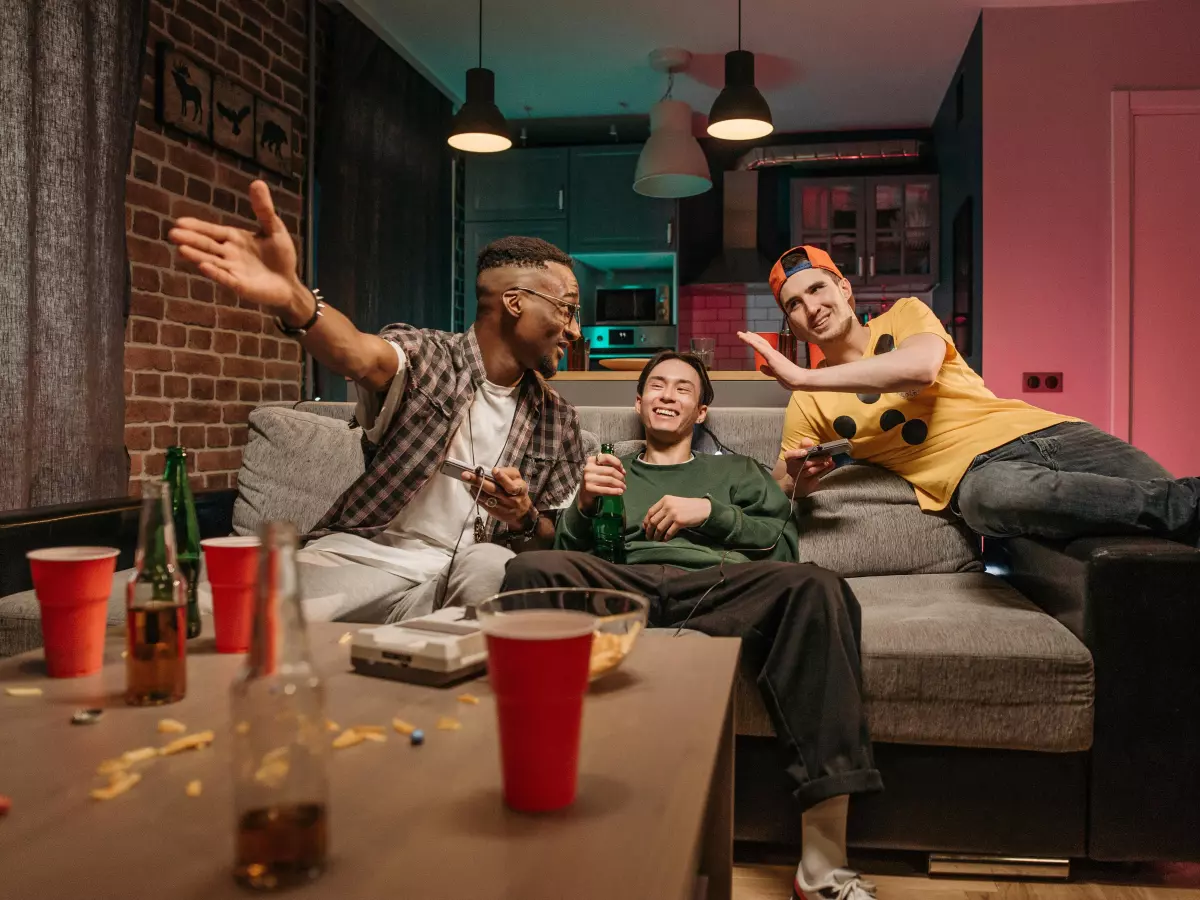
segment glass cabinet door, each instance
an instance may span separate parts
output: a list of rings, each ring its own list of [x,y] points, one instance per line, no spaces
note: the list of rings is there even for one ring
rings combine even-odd
[[[866,181],[868,238],[866,283],[879,286],[928,285],[936,281],[937,269],[937,179],[933,176],[912,176],[892,178],[873,178]]]
[[[791,181],[792,245],[806,244],[826,250],[851,283],[862,284],[865,273],[865,247],[864,184],[862,179],[797,179]]]

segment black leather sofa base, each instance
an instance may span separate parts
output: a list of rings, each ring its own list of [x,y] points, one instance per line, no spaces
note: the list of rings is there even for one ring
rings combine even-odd
[[[852,847],[1025,856],[1081,857],[1086,855],[1086,823],[1087,753],[1061,754],[890,744],[875,744],[875,756],[885,784],[885,791],[851,800],[848,841]],[[782,770],[774,739],[742,736],[737,739],[735,758],[735,841],[791,846],[799,850],[801,814],[791,795],[792,785]]]

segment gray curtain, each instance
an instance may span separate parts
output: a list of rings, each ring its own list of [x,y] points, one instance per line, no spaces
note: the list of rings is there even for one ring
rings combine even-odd
[[[330,302],[349,316],[361,330],[373,332],[398,320],[420,327],[450,329],[453,306],[452,265],[451,150],[446,142],[452,116],[451,101],[348,11],[341,9],[331,23],[330,84],[320,117],[317,170],[319,188],[316,282]],[[327,400],[345,396],[345,380],[318,370],[318,395]]]
[[[128,291],[125,240],[125,182],[139,92],[141,58],[144,52],[147,0],[0,0],[0,509],[18,509],[125,495],[128,466],[124,449],[123,334]]]

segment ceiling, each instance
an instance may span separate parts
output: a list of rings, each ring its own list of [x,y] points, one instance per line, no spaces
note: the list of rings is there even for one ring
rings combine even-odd
[[[933,120],[982,7],[1071,5],[1114,2],[1109,0],[873,0],[743,0],[743,47],[757,54],[758,85],[770,102],[778,131],[811,131],[929,125]],[[644,113],[664,93],[666,78],[648,68],[647,55],[656,47],[678,46],[695,54],[690,70],[676,78],[673,95],[706,114],[723,81],[723,54],[737,45],[737,0],[603,0],[484,0],[483,65],[496,71],[496,102],[509,119]],[[478,0],[342,0],[342,4],[354,12],[457,102],[462,98],[465,70],[477,64]]]

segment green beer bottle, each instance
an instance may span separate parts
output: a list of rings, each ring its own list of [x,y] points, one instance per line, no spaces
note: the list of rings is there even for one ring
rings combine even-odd
[[[622,496],[603,495],[598,498],[592,522],[595,555],[610,562],[624,564],[626,560],[624,537],[625,527],[625,510]],[[615,455],[613,444],[602,444],[600,453]]]
[[[187,602],[187,623],[186,636],[190,639],[200,635],[201,625],[197,594],[200,568],[200,535],[194,498],[190,488],[187,474],[186,451],[180,446],[170,446],[168,450],[163,479],[170,487],[171,504],[177,548],[178,569],[186,580]]]

